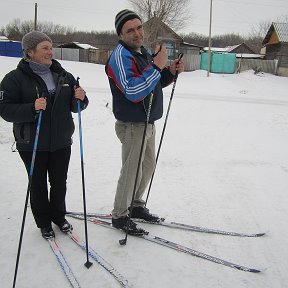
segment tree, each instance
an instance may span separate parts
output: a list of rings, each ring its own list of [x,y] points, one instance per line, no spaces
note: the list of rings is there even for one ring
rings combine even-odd
[[[149,20],[154,17],[155,17],[167,24],[171,28],[176,31],[182,29],[188,24],[191,19],[191,13],[189,5],[191,0],[129,0],[133,7],[135,12],[138,13],[141,18],[145,22]]]
[[[262,40],[263,40],[267,33],[272,23],[272,22],[281,23],[287,23],[288,21],[288,15],[284,15],[272,20],[268,20],[262,21],[252,26],[249,36],[253,38],[262,38]]]
[[[17,19],[15,19],[7,25],[6,26],[6,36],[10,39],[16,40],[20,40],[22,36],[21,27],[20,29],[21,23],[21,22],[19,18]]]
[[[33,30],[34,30],[34,22],[31,20],[22,21],[22,23],[20,19],[15,19],[10,22],[10,23],[6,25],[6,27],[1,29],[2,33],[6,35],[10,40],[14,40],[21,41],[22,37],[27,33]],[[75,29],[70,27],[65,27],[58,24],[54,24],[51,22],[41,22],[37,23],[37,30],[41,31],[47,34],[48,35],[66,35],[75,31]]]
[[[264,38],[268,31],[272,23],[270,20],[265,20],[267,21],[262,21],[258,23],[257,24],[252,26],[250,34],[249,33],[250,38],[260,38],[264,39]]]

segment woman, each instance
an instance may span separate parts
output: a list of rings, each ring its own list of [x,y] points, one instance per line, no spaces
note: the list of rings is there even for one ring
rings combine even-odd
[[[16,69],[10,72],[5,76],[0,85],[0,116],[5,120],[13,123],[13,131],[17,149],[29,175],[33,148],[39,111],[43,111],[35,163],[33,172],[30,199],[32,212],[37,226],[41,231],[42,236],[46,239],[55,236],[52,226],[53,221],[64,233],[72,229],[71,224],[65,219],[66,209],[65,200],[67,175],[71,152],[72,136],[75,129],[71,112],[77,112],[77,101],[80,100],[81,111],[88,106],[88,100],[83,89],[77,86],[75,78],[61,67],[60,63],[52,58],[52,40],[44,33],[37,31],[33,31],[23,36],[22,43],[24,57],[19,63]],[[47,175],[50,183],[50,196],[48,192]]]

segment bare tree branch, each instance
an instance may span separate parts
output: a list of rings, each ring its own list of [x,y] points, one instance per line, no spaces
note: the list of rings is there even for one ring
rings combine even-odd
[[[138,13],[141,18],[145,22],[149,20],[153,17],[157,17],[158,18],[165,23],[171,28],[176,31],[178,31],[183,28],[187,26],[191,19],[191,13],[189,5],[191,0],[129,0],[132,6],[136,13]]]

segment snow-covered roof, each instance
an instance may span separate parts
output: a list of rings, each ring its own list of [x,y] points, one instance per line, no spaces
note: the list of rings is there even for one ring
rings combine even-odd
[[[229,48],[225,47],[221,48],[223,47],[211,47],[211,49],[210,47],[211,51],[216,52],[220,52],[225,53],[223,52],[228,52]],[[204,51],[208,51],[209,49],[209,47],[204,47],[203,49]]]
[[[9,41],[9,39],[5,36],[1,36],[0,34],[0,41]]]
[[[258,59],[260,58],[264,58],[265,55],[261,54],[257,54],[241,53],[236,53],[236,58],[254,58]]]
[[[77,42],[73,41],[75,42],[66,43],[59,45],[56,47],[69,48],[78,49],[78,48],[87,50],[90,49],[96,50],[100,49],[89,44],[81,43]]]
[[[228,46],[224,47],[228,50],[226,51],[229,52],[235,49],[241,45],[242,44],[237,44],[239,45]]]
[[[76,42],[72,42],[81,48],[84,49],[100,49],[89,44],[87,44]]]
[[[194,44],[186,42],[183,41],[182,44],[188,46],[196,47],[201,48],[201,46]]]

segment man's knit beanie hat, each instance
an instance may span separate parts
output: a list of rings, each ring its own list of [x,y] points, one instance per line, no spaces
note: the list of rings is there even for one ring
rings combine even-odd
[[[47,41],[51,43],[52,45],[52,41],[51,38],[42,32],[38,31],[34,31],[27,33],[22,39],[22,46],[24,54],[27,55],[27,52],[33,49],[40,43],[44,41]]]
[[[140,20],[142,22],[141,18],[134,12],[130,10],[126,9],[121,11],[116,15],[115,20],[115,25],[116,31],[119,37],[121,30],[124,24],[128,21],[136,18]]]

